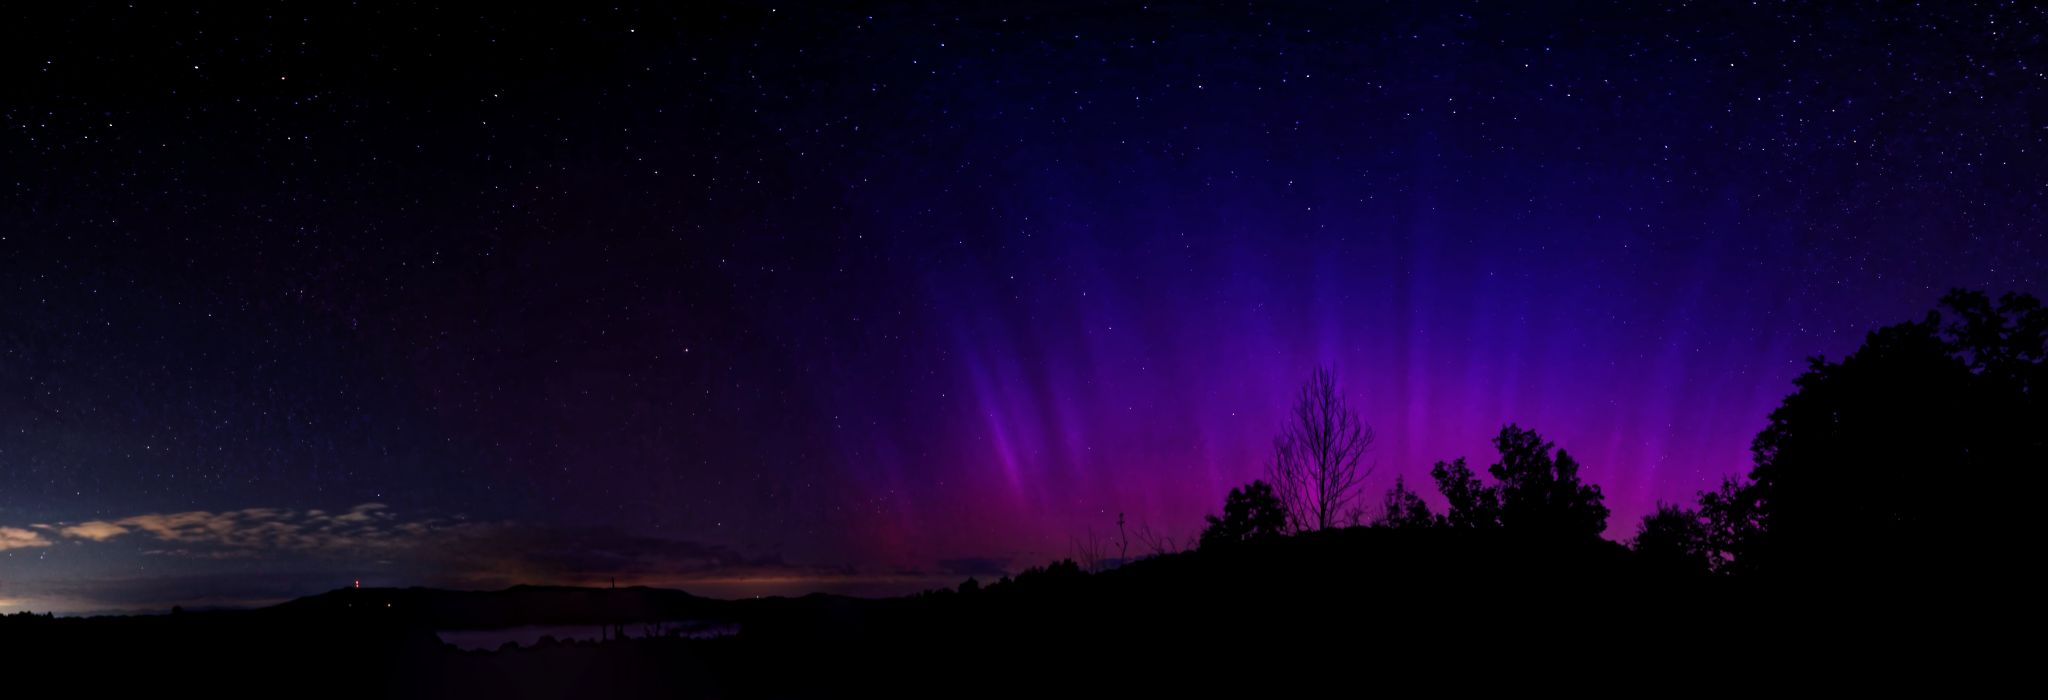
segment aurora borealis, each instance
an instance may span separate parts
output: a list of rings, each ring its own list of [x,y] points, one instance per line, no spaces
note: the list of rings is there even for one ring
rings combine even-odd
[[[1257,476],[1289,394],[1318,364],[1334,367],[1378,437],[1365,501],[1443,458],[1491,459],[1486,440],[1508,421],[1536,429],[1576,456],[1614,509],[1607,537],[1626,538],[1640,516],[1747,468],[1749,441],[1810,355],[1840,356],[1879,325],[1915,318],[1951,287],[2041,293],[2044,272],[2041,12],[2023,7],[1908,6],[1852,15],[1819,4],[1507,7],[1427,4],[1387,8],[1179,4],[862,10],[723,4],[680,10],[570,8],[503,13],[359,8],[8,10],[0,111],[0,608],[77,612],[276,600],[350,584],[481,586],[622,579],[732,596],[817,590],[900,592],[1066,557],[1077,539],[1142,525],[1186,538],[1231,488]]]

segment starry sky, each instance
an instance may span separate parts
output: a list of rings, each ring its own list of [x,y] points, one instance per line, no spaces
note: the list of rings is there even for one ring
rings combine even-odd
[[[813,591],[889,594],[1045,563],[1125,527],[1187,538],[1232,486],[1257,477],[1290,393],[1319,365],[1331,366],[1376,434],[1368,497],[1444,458],[1492,461],[1487,441],[1507,421],[1534,428],[1578,457],[1613,509],[1607,537],[1625,539],[1643,513],[1746,469],[1748,443],[1809,356],[1849,352],[1872,327],[1920,317],[1949,287],[2042,294],[2048,271],[2045,15],[2022,4],[1598,3],[1024,4],[960,7],[703,3],[686,9],[73,6],[6,9],[0,42],[0,608],[79,612],[261,603],[343,586],[641,582],[724,596]]]

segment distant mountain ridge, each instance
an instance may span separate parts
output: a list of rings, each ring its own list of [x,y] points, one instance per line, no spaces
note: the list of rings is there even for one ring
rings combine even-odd
[[[260,614],[298,617],[369,616],[401,624],[446,629],[489,629],[531,625],[590,625],[679,620],[734,622],[745,616],[742,603],[697,596],[681,590],[644,587],[603,588],[517,585],[497,591],[468,591],[425,588],[344,588],[302,598],[256,611]]]

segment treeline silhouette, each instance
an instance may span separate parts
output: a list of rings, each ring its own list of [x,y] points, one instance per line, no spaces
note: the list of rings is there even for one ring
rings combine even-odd
[[[1918,584],[1961,577],[1987,587],[2007,584],[2011,574],[2031,568],[2022,553],[2038,543],[2035,509],[2041,470],[2048,467],[2048,406],[2042,398],[2048,315],[2033,296],[2009,293],[1994,302],[1980,292],[1954,291],[1923,319],[1871,332],[1860,349],[1835,363],[1816,357],[1752,443],[1753,466],[1745,477],[1727,479],[1714,491],[1702,493],[1696,508],[1668,506],[1646,520],[1637,547],[1666,559],[1719,572],[1827,582],[1877,573]]]
[[[1953,292],[1924,320],[1880,329],[1840,361],[1813,360],[1755,441],[1751,468],[1687,504],[1660,504],[1625,545],[1602,538],[1610,514],[1598,485],[1583,482],[1576,458],[1529,429],[1509,424],[1493,440],[1497,457],[1481,471],[1456,457],[1429,470],[1444,512],[1398,477],[1376,505],[1356,493],[1371,433],[1336,392],[1333,374],[1319,371],[1300,395],[1264,478],[1230,491],[1193,546],[1109,565],[1069,559],[994,580],[885,600],[834,596],[723,602],[651,591],[528,588],[491,594],[348,589],[265,610],[104,619],[0,618],[0,658],[43,674],[149,686],[212,686],[424,697],[701,696],[1265,696],[1331,692],[1412,694],[1687,693],[1982,691],[2031,668],[2031,645],[2006,639],[2033,632],[2033,506],[2048,427],[2039,392],[2048,316],[2033,297]],[[738,634],[712,639],[630,634],[610,641],[462,653],[433,638],[432,624],[608,621],[633,612],[736,624]],[[119,664],[123,675],[85,675],[103,664]]]
[[[2048,344],[2048,313],[2032,295],[2008,294],[1995,301],[1980,292],[1955,290],[1922,320],[1874,330],[1859,349],[1836,362],[1815,356],[1752,444],[1753,464],[1746,476],[1726,478],[1716,490],[1701,492],[1695,505],[1662,504],[1639,524],[1630,545],[1639,557],[1669,571],[1770,579],[1774,584],[1835,585],[1852,578],[1892,588],[1965,577],[1980,586],[2009,585],[2029,564],[2019,553],[2035,541],[2039,474],[2048,464],[2048,412],[2040,395]],[[1533,431],[1509,424],[1492,440],[1500,459],[1486,469],[1487,484],[1461,458],[1436,463],[1429,473],[1448,508],[1440,515],[1398,476],[1370,525],[1390,530],[1500,529],[1535,538],[1588,538],[1604,532],[1608,513],[1599,486],[1580,481],[1578,462]],[[1200,541],[1204,547],[1283,534],[1273,521],[1308,530],[1264,481],[1230,491],[1221,519],[1212,515]],[[1303,395],[1328,390],[1329,374],[1320,369]],[[1296,423],[1332,422],[1320,416],[1290,420],[1287,433],[1303,430]],[[1305,398],[1293,415],[1312,415]]]

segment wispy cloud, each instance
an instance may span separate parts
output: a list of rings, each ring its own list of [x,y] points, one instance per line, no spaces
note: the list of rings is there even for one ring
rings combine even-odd
[[[117,524],[103,521],[93,521],[76,525],[58,528],[59,534],[65,537],[91,540],[96,541],[104,541],[129,532],[128,529]]]
[[[277,508],[149,513],[117,518],[0,527],[0,550],[64,547],[122,547],[138,556],[180,560],[185,563],[142,578],[71,577],[16,583],[9,592],[45,608],[84,611],[158,609],[171,605],[255,605],[327,590],[357,578],[393,583],[466,588],[495,588],[518,583],[669,586],[717,596],[792,595],[822,590],[867,595],[894,594],[950,582],[960,575],[994,575],[1007,568],[1008,560],[988,558],[948,559],[937,577],[913,571],[879,575],[850,568],[792,564],[773,554],[757,554],[714,543],[645,535],[609,528],[581,528],[437,517],[405,517],[381,503],[364,503],[341,511]]]
[[[0,550],[54,546],[59,539],[100,543],[123,540],[138,540],[166,545],[145,550],[149,554],[215,559],[236,558],[259,552],[347,552],[411,548],[439,538],[453,537],[492,526],[460,519],[399,519],[384,503],[364,503],[341,512],[277,508],[253,508],[231,511],[195,511],[141,514],[117,519],[38,525],[28,528],[0,528]]]
[[[31,529],[8,527],[0,527],[0,552],[15,549],[46,547],[50,546],[51,542],[39,532]]]
[[[372,502],[337,511],[266,508],[138,514],[126,517],[0,529],[0,548],[52,547],[67,544],[91,546],[133,543],[142,555],[197,560],[273,559],[294,556],[338,561],[396,563],[419,574],[516,582],[603,582],[615,577],[718,575],[788,575],[798,570],[773,556],[752,556],[720,545],[640,535],[607,528],[544,527],[453,518],[403,518],[383,503]]]

